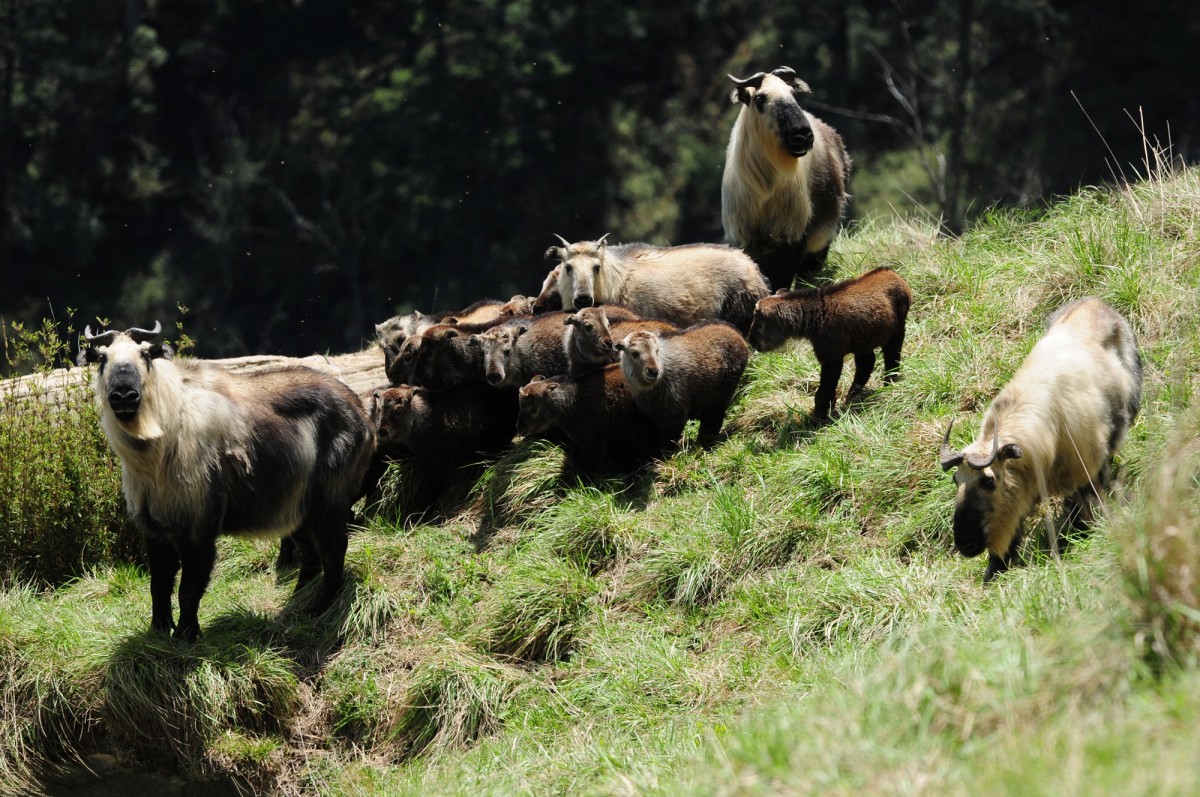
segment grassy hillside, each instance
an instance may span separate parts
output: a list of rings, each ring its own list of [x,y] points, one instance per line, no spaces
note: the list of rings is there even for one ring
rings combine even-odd
[[[132,768],[161,768],[236,780],[254,791],[293,794],[1190,794],[1200,791],[1200,586],[1199,411],[1193,409],[1200,364],[1200,171],[1186,171],[1115,192],[1086,191],[1038,214],[995,213],[958,241],[911,224],[859,228],[838,239],[831,260],[839,278],[888,264],[906,276],[915,294],[900,382],[884,387],[875,374],[866,400],[818,429],[806,424],[819,371],[806,343],[753,360],[729,422],[730,438],[710,451],[690,447],[625,483],[563,484],[557,448],[523,443],[460,489],[465,501],[447,522],[406,527],[391,521],[403,511],[404,469],[396,468],[389,498],[350,541],[350,587],[332,617],[315,623],[289,600],[291,583],[272,572],[273,550],[226,539],[200,617],[206,635],[191,648],[148,634],[148,579],[131,566],[106,567],[49,593],[17,588],[0,593],[0,792],[22,793],[41,763],[109,751]],[[1126,496],[1090,534],[1072,541],[1061,561],[1048,558],[1041,517],[1027,520],[1026,564],[983,587],[984,559],[964,560],[951,547],[952,484],[936,465],[941,432],[955,418],[954,444],[967,443],[992,396],[1009,379],[1056,306],[1085,294],[1101,295],[1129,318],[1140,339],[1147,374],[1144,408],[1118,461]]]

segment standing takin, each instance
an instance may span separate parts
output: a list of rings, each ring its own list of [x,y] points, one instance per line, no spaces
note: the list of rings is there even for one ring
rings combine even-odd
[[[822,267],[847,205],[851,162],[838,132],[800,107],[800,99],[811,91],[790,67],[781,67],[769,73],[760,72],[744,80],[729,76],[735,85],[729,97],[733,103],[742,105],[730,136],[722,184],[722,219],[726,240],[745,249],[776,288],[790,288],[797,271],[815,271]]]
[[[153,628],[189,642],[199,637],[198,607],[215,563],[218,534],[290,537],[301,553],[297,592],[324,570],[318,610],[329,608],[341,586],[352,503],[360,496],[375,444],[374,430],[356,394],[334,377],[297,365],[241,376],[201,361],[173,362],[171,348],[160,342],[161,324],[152,328],[84,334],[88,342],[79,353],[79,363],[99,363],[94,384],[103,430],[122,464],[122,485],[129,513],[145,533],[150,572]],[[172,597],[176,573],[180,571],[178,624],[173,620]]]
[[[756,350],[767,351],[779,348],[788,338],[807,337],[821,366],[820,383],[816,394],[813,418],[818,421],[827,420],[833,407],[845,357],[854,354],[855,372],[848,398],[853,399],[861,393],[875,365],[875,348],[881,348],[884,360],[884,381],[897,379],[908,312],[912,301],[911,290],[903,278],[890,268],[878,268],[856,278],[818,289],[782,290],[760,301],[755,308],[749,339]]]
[[[1064,495],[1077,523],[1090,522],[1101,491],[1109,489],[1111,457],[1120,446],[1139,410],[1142,386],[1141,357],[1128,321],[1100,299],[1089,296],[1062,307],[1049,318],[1047,330],[1010,381],[989,405],[976,440],[960,452],[949,448],[950,424],[944,436],[939,460],[944,471],[954,468],[957,493],[953,522],[955,546],[967,558],[989,551],[985,582],[1009,567],[1020,537],[1022,521],[1042,498]]]
[[[749,357],[749,350],[740,333],[727,322],[707,322],[674,332],[636,331],[617,344],[621,367],[640,409],[655,420],[671,441],[680,439],[688,419],[700,419],[698,440],[703,444],[714,442],[721,430],[726,412],[733,399]]]
[[[598,241],[569,243],[562,239],[563,247],[549,247],[545,256],[559,258],[561,270],[557,282],[563,309],[568,311],[600,304],[622,304],[640,317],[665,320],[683,328],[707,320],[726,320],[743,332],[748,329],[755,302],[769,293],[766,281],[753,260],[740,250],[718,244],[694,244],[671,247],[662,247],[639,243],[608,246],[604,236]]]

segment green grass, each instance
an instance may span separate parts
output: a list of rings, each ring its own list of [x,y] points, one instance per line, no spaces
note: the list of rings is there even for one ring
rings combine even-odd
[[[564,477],[562,451],[546,441],[526,441],[456,486],[464,497],[431,522],[409,516],[409,471],[399,465],[349,546],[347,590],[329,617],[310,619],[271,568],[273,549],[223,539],[216,574],[200,610],[204,636],[190,648],[149,634],[146,575],[77,541],[91,568],[73,581],[10,586],[0,594],[0,794],[25,792],[41,765],[101,751],[190,775],[235,777],[250,792],[289,794],[1089,794],[1190,794],[1200,791],[1200,528],[1200,410],[1194,403],[1200,376],[1200,172],[1191,169],[1114,191],[1086,190],[1036,214],[993,211],[960,239],[948,240],[917,220],[865,224],[834,242],[830,275],[841,279],[885,263],[901,271],[915,292],[899,382],[886,386],[873,374],[864,400],[821,427],[808,423],[819,371],[807,343],[753,356],[723,442],[709,451],[692,445],[628,479],[584,485]],[[1144,407],[1117,462],[1124,496],[1058,560],[1048,556],[1041,514],[1027,521],[1026,562],[984,588],[982,560],[964,560],[951,550],[952,482],[936,465],[941,435],[953,418],[955,442],[964,443],[1060,304],[1090,292],[1104,297],[1129,317],[1142,347],[1146,371]]]

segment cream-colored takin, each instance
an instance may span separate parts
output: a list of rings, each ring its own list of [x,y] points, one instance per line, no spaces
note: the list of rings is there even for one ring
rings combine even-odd
[[[955,546],[964,556],[973,557],[987,550],[990,556],[985,581],[1008,568],[1020,537],[1022,522],[1042,498],[1065,496],[1078,522],[1090,522],[1095,506],[1109,485],[1111,458],[1122,443],[1139,410],[1142,386],[1141,358],[1129,323],[1099,298],[1087,297],[1064,306],[1050,316],[1047,330],[1015,374],[987,408],[977,439],[961,451],[950,449],[948,425],[939,457],[943,470],[954,468],[957,493],[953,522]]]

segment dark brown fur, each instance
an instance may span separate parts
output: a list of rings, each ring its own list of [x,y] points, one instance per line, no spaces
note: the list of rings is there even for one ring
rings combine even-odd
[[[449,325],[436,325],[423,332],[413,369],[411,383],[436,391],[444,390],[474,382],[482,382],[484,378],[482,351],[477,339],[472,341],[474,327],[464,327]]]
[[[678,327],[666,321],[639,318],[631,311],[619,305],[603,305],[582,309],[576,313],[567,315],[564,320],[566,327],[563,337],[563,345],[571,374],[602,367],[620,360],[614,344],[633,332],[641,330],[663,332],[675,331]]]
[[[639,409],[619,366],[615,365],[572,376],[561,375],[545,379],[538,377],[520,389],[520,412],[518,420],[518,433],[526,436],[558,431],[564,440],[568,463],[577,473],[590,474],[631,470],[660,454],[669,442],[659,431],[653,420]]]
[[[621,358],[621,366],[639,407],[656,420],[662,430],[674,441],[680,438],[688,419],[699,419],[700,441],[712,442],[720,432],[728,406],[732,401],[749,358],[749,350],[745,341],[735,327],[725,322],[705,322],[680,331],[668,332],[635,331],[617,345]]]
[[[558,311],[542,314],[530,319],[515,320],[494,328],[479,337],[478,343],[484,350],[484,368],[486,381],[494,387],[521,387],[537,374],[557,374],[567,372],[568,366],[563,341],[565,313]]]
[[[885,365],[884,381],[897,379],[906,321],[912,298],[911,290],[903,278],[890,268],[879,268],[853,279],[820,289],[801,289],[764,298],[756,306],[749,339],[756,349],[767,351],[775,349],[791,338],[808,338],[821,365],[821,374],[813,416],[817,420],[827,419],[833,407],[845,356],[854,354],[855,374],[848,398],[853,398],[861,393],[874,367],[876,348],[881,348]]]

